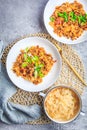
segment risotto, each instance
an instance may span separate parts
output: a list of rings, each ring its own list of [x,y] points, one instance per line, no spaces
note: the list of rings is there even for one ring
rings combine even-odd
[[[72,3],[66,2],[59,6],[56,6],[54,11],[52,15],[50,17],[50,21],[49,23],[52,28],[53,28],[54,33],[58,35],[60,37],[62,37],[63,36],[71,39],[74,40],[78,38],[82,35],[83,31],[87,31],[87,15],[84,9],[82,4],[76,1],[75,1]]]
[[[14,73],[18,76],[20,76],[25,79],[30,81],[35,84],[38,84],[42,82],[43,77],[44,77],[48,74],[51,69],[53,65],[56,61],[57,60],[54,60],[51,54],[46,53],[45,49],[42,47],[37,46],[33,46],[29,48],[28,47],[24,50],[21,50],[20,53],[17,58],[13,65],[12,69]]]

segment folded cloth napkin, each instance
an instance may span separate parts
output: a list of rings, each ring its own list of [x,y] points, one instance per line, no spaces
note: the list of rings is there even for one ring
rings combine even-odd
[[[11,82],[8,76],[4,65],[2,64],[1,63],[0,79],[0,120],[5,123],[10,124],[14,123],[17,124],[22,123],[26,123],[26,122],[34,120],[39,118],[39,116],[40,118],[42,114],[42,110],[41,107],[37,104],[32,105],[28,106],[18,104],[14,104],[14,103],[8,101],[8,100],[12,95],[16,93],[17,90],[13,83]]]

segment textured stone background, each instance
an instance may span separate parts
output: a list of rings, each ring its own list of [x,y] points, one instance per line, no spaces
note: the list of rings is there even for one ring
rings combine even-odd
[[[43,19],[43,14],[44,8],[48,0],[0,0],[0,40],[1,38],[4,42],[6,46],[7,45],[17,38],[18,38],[21,36],[32,33],[43,32],[47,32],[44,26]],[[0,130],[37,130],[50,130],[86,130],[87,128],[87,89],[86,87],[82,96],[83,106],[83,112],[84,110],[86,114],[84,117],[80,116],[79,117],[79,118],[71,123],[63,125],[61,125],[61,126],[54,123],[47,125],[24,125],[8,125],[1,123],[0,124]],[[85,42],[77,45],[73,45],[73,47],[78,53],[83,61],[85,68],[86,73],[87,71],[87,42]],[[87,74],[86,75],[87,77]],[[87,82],[87,79],[86,80]]]

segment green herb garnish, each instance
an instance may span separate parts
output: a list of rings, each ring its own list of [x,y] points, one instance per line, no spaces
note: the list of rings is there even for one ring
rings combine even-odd
[[[29,48],[27,46],[25,49],[25,52],[28,52],[29,50]]]
[[[22,64],[22,67],[26,67],[27,65],[26,61],[25,63],[24,61]]]
[[[35,70],[34,73],[34,77],[37,78],[38,76],[42,78],[43,76],[44,78],[44,74],[40,71]]]
[[[32,62],[32,61],[31,57],[26,54],[28,53],[24,53],[24,61],[25,61],[31,64]]]
[[[40,68],[44,67],[44,64],[40,64],[39,66]]]
[[[24,58],[25,62],[27,58],[27,54],[25,53],[24,53]]]
[[[58,11],[58,16],[64,18],[65,22],[68,22],[68,14],[66,12],[60,13]]]
[[[44,67],[44,64],[40,64],[36,66],[35,65],[34,75],[36,79],[39,75],[39,77],[43,77],[44,76],[42,72],[41,71],[42,67]]]
[[[33,56],[32,58],[32,62],[36,63],[37,62],[39,61],[39,57],[37,56]]]
[[[86,23],[87,19],[86,20],[86,15],[82,16],[84,15],[80,15],[79,14],[78,19],[79,24],[84,23]]]
[[[57,13],[58,15],[58,17],[60,17],[64,18],[64,21],[67,22],[68,22],[68,17],[70,16],[71,21],[76,21],[77,19],[79,24],[83,24],[87,22],[87,14],[83,15],[76,15],[73,11],[68,14],[67,12],[61,12],[63,13],[59,12]],[[51,18],[51,17],[50,16],[50,18]]]
[[[36,69],[34,72],[34,77],[37,78],[38,77],[38,73]]]
[[[64,17],[63,13],[59,13],[58,11],[58,16],[60,17]]]
[[[44,76],[44,74],[40,71],[38,75],[39,75],[39,77],[43,78]]]
[[[85,14],[86,19],[87,21],[87,14]]]
[[[35,71],[39,72],[41,69],[41,67],[37,66],[36,68],[35,66]]]
[[[74,21],[76,21],[77,17],[74,12],[70,12],[69,15],[70,17],[71,15],[71,20]]]
[[[32,61],[32,58],[29,56],[27,56],[26,62],[30,63],[31,65]]]
[[[44,77],[43,73],[41,71],[42,67],[44,67],[44,64],[38,64],[39,60],[39,57],[35,55],[36,56],[29,56],[28,53],[24,53],[24,62],[22,63],[22,67],[27,67],[28,65],[29,64],[34,63],[35,66],[34,71],[34,76],[36,79],[39,75],[39,77]]]
[[[50,17],[50,21],[53,22],[55,21],[55,18],[54,17]]]
[[[65,22],[68,22],[68,15],[65,11],[63,14],[64,16],[63,15]]]

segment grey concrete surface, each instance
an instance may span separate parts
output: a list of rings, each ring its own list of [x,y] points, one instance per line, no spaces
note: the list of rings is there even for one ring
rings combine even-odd
[[[43,32],[47,33],[47,32],[44,25],[43,20],[43,14],[44,8],[48,0],[0,0],[0,40],[1,38],[4,42],[6,46],[7,45],[17,38],[18,38],[21,36],[32,33]],[[83,111],[85,111],[86,115],[82,117],[83,116],[79,116],[79,118],[72,122],[68,124],[62,125],[58,125],[54,123],[47,125],[25,125],[27,124],[19,125],[7,125],[3,123],[0,122],[0,130],[50,130],[86,130],[87,128],[87,89],[86,87],[82,96],[83,107]],[[83,62],[85,67],[85,71],[87,72],[87,42],[85,42],[77,45],[73,45],[73,48],[77,51],[81,58]]]

